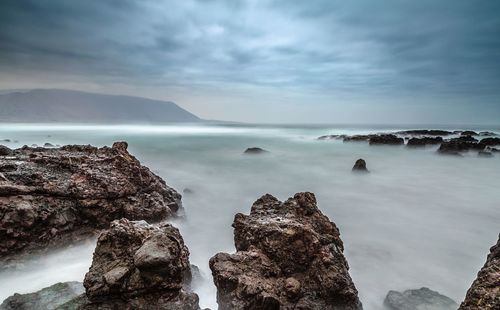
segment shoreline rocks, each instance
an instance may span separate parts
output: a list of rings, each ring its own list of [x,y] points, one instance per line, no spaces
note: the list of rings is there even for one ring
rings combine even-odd
[[[181,195],[171,188],[159,177],[153,173],[127,152],[127,142],[115,142],[111,148],[105,147],[100,148],[80,145],[69,145],[56,149],[22,147],[15,150],[8,156],[0,156],[0,258],[5,260],[17,254],[26,254],[52,246],[61,245],[92,235],[102,229],[107,228],[112,220],[124,218],[154,222],[176,216],[181,207]]]
[[[419,288],[421,289],[407,290],[403,292],[389,291],[384,301],[384,305],[391,310],[418,310],[422,309],[431,310],[453,310],[457,309],[458,305],[456,302],[446,296],[442,295],[437,292],[425,287]]]
[[[217,299],[220,310],[237,309],[362,309],[357,292],[348,271],[348,265],[343,253],[343,246],[338,229],[317,207],[314,193],[297,193],[285,202],[281,202],[269,194],[263,196],[253,204],[250,215],[236,214],[233,224],[236,254],[219,253],[210,259],[210,265],[217,290]]]

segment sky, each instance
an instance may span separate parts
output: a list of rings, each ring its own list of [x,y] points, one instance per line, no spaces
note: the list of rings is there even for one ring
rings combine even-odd
[[[113,94],[123,94],[173,101],[202,118],[262,123],[472,124],[500,124],[500,1],[474,0],[430,0],[340,1],[326,0],[288,1],[184,0],[180,1],[128,0],[77,1],[55,0],[1,0],[0,5],[0,89],[62,88]]]

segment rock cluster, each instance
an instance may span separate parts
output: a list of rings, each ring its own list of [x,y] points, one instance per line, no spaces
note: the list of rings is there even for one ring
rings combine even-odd
[[[467,292],[465,299],[460,305],[459,310],[474,310],[478,309],[491,310],[495,310],[500,309],[500,235],[496,244],[491,248],[485,264],[479,272],[476,279],[472,284],[472,285]]]
[[[98,148],[90,146],[70,145],[55,149],[25,147],[11,151],[7,156],[0,156],[0,258],[9,255],[76,239],[84,234],[108,227],[110,222],[115,219],[125,218],[136,220],[158,221],[175,215],[181,207],[181,196],[173,189],[167,186],[163,180],[141,164],[136,158],[129,154],[126,142],[115,142],[111,148],[107,147]]]
[[[413,290],[407,290],[403,292],[389,291],[384,301],[384,305],[391,310],[419,310],[423,309],[428,310],[456,310],[458,306],[456,302],[446,296],[440,294],[425,287]]]
[[[348,272],[348,265],[343,253],[343,247],[338,228],[318,209],[314,193],[298,193],[283,203],[267,193],[253,204],[250,215],[236,214],[233,224],[236,254],[218,253],[209,260],[215,284],[218,289],[217,298],[219,309],[352,309],[361,309],[357,291]]]

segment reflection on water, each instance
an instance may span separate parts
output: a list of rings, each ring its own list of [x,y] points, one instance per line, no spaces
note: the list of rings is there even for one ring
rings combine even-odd
[[[479,158],[473,154],[461,158],[436,155],[435,149],[409,150],[403,147],[371,147],[364,143],[343,143],[339,141],[316,141],[316,137],[324,134],[345,133],[349,134],[385,131],[391,128],[353,128],[226,126],[85,126],[32,127],[0,125],[0,139],[19,140],[14,146],[49,143],[56,144],[78,143],[109,146],[115,140],[129,141],[129,151],[180,192],[188,186],[193,192],[182,197],[188,220],[174,223],[180,228],[191,253],[191,262],[199,266],[205,276],[205,282],[195,285],[203,306],[216,309],[215,292],[207,260],[218,251],[234,252],[231,223],[236,212],[248,213],[252,202],[267,192],[283,200],[299,191],[311,191],[316,194],[319,206],[340,228],[353,278],[366,309],[380,309],[385,295],[390,289],[401,290],[427,286],[460,302],[485,259],[488,249],[497,240],[500,218],[499,193],[500,158]],[[0,288],[0,300],[13,293],[33,291],[58,281],[81,280],[90,265],[92,247],[74,248],[45,258],[46,262],[12,274],[0,273],[0,283],[10,283]],[[351,168],[357,158],[364,158],[371,173],[366,175],[351,174]],[[260,156],[246,156],[241,153],[250,146],[262,147],[272,153]]]

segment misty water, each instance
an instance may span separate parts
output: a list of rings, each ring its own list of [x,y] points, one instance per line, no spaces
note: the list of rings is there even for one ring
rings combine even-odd
[[[216,293],[208,266],[208,259],[218,252],[234,252],[232,221],[236,212],[249,213],[252,202],[267,192],[283,200],[300,191],[310,191],[316,194],[319,207],[340,229],[351,274],[365,309],[382,309],[383,300],[388,290],[404,290],[426,286],[460,302],[486,258],[489,248],[497,241],[500,225],[500,156],[480,158],[474,153],[461,157],[437,155],[434,148],[408,149],[403,146],[370,146],[366,143],[344,143],[340,141],[317,141],[319,135],[368,133],[396,130],[396,128],[370,128],[340,127],[201,125],[165,126],[108,126],[0,125],[0,139],[18,140],[10,143],[0,142],[12,148],[34,143],[111,145],[113,141],[124,140],[129,143],[129,151],[180,193],[186,187],[194,193],[182,195],[187,219],[174,222],[180,229],[191,253],[190,261],[201,268],[205,280],[194,285],[202,307],[216,308]],[[59,281],[82,280],[91,263],[95,240],[51,253],[22,265],[18,269],[0,271],[0,301],[16,292],[23,293],[35,291]],[[357,158],[364,158],[371,173],[364,175],[350,173],[352,166]],[[253,146],[270,150],[269,154],[253,156],[241,155],[245,148]],[[480,128],[499,132],[499,128]]]

